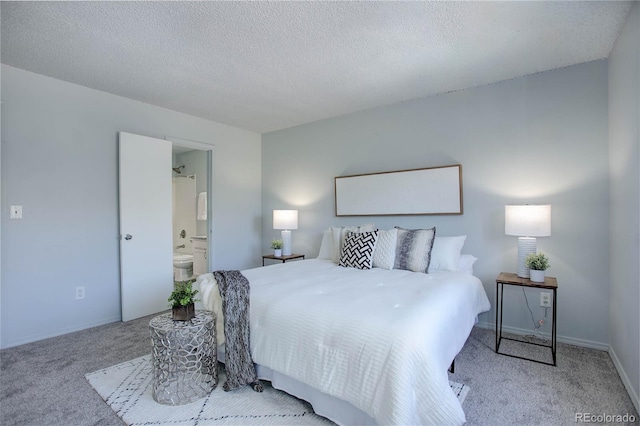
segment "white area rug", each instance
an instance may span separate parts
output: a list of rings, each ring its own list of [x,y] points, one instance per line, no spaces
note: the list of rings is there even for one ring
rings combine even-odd
[[[330,421],[315,414],[309,404],[286,393],[272,388],[269,383],[263,381],[265,389],[262,393],[254,392],[249,386],[230,392],[224,392],[221,385],[226,380],[224,371],[219,376],[219,384],[213,392],[199,400],[188,404],[176,406],[163,405],[154,401],[152,395],[150,354],[142,357],[85,375],[91,385],[123,421],[128,425],[175,425],[179,426],[212,425],[333,425]],[[462,404],[469,390],[468,386],[453,382],[449,382]]]

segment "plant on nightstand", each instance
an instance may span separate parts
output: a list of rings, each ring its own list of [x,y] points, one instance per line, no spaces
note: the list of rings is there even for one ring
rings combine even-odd
[[[176,321],[186,321],[195,318],[195,307],[194,303],[198,300],[194,297],[199,291],[192,289],[192,283],[190,282],[176,282],[173,291],[168,299],[168,301],[172,309],[172,319]]]
[[[271,244],[271,248],[274,249],[274,255],[280,257],[282,254],[283,241],[280,239],[273,239]]]
[[[544,282],[545,278],[545,270],[549,268],[550,266],[548,257],[541,252],[539,253],[532,253],[527,256],[525,260],[525,264],[530,270],[530,280],[534,282]]]

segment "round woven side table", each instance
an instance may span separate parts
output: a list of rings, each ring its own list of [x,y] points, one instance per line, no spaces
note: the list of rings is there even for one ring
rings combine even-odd
[[[192,402],[205,396],[217,386],[218,380],[216,349],[215,315],[209,311],[196,311],[196,317],[188,321],[172,321],[171,312],[154,317],[149,324],[152,346],[152,360],[153,366],[152,393],[154,400],[161,404],[172,405],[179,405]]]

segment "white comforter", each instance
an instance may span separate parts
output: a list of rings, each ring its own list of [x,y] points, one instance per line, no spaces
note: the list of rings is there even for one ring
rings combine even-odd
[[[447,369],[465,342],[479,313],[489,310],[490,304],[479,278],[462,273],[442,272],[426,274],[376,268],[366,271],[340,267],[330,261],[314,259],[275,265],[242,271],[251,284],[251,349],[254,362],[289,376],[328,394],[347,401],[371,416],[381,425],[462,424],[465,420],[464,412],[448,383]]]

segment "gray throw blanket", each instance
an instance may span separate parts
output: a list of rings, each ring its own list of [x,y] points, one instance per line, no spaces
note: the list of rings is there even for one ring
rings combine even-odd
[[[255,391],[262,392],[262,385],[258,380],[256,370],[250,354],[250,321],[249,317],[250,307],[250,289],[248,280],[238,270],[216,271],[212,273],[217,281],[222,301],[222,311],[224,315],[225,351],[225,366],[227,379],[223,390],[228,391],[250,384]]]

